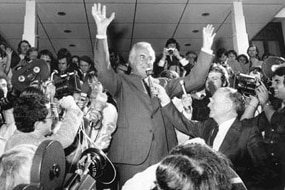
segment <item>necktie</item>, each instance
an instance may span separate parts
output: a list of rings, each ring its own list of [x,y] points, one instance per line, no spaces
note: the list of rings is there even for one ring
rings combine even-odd
[[[209,139],[209,144],[212,148],[213,145],[213,142],[219,130],[219,127],[217,126],[216,125],[212,132]]]
[[[144,86],[149,96],[151,97],[151,93],[149,85],[144,81],[146,80],[142,80]]]

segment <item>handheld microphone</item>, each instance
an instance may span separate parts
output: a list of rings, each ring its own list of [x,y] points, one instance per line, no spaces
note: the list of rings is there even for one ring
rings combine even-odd
[[[184,85],[184,81],[182,80],[179,81],[179,82],[182,88],[184,96],[185,95],[187,95],[187,93]]]
[[[154,89],[153,84],[151,78],[151,76],[153,72],[154,71],[150,68],[147,68],[145,72],[146,72],[147,77],[149,85],[150,91],[150,95],[152,99],[154,96],[153,92],[152,91],[153,87]]]

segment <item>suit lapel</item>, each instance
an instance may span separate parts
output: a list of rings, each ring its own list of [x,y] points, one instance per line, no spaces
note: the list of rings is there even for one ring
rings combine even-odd
[[[241,122],[237,119],[236,119],[230,128],[225,137],[219,149],[220,152],[224,153],[228,151],[230,149],[237,146],[238,145],[237,143],[241,133]]]

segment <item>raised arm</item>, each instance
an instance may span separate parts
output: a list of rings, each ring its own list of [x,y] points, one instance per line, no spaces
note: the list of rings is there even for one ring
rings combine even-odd
[[[183,79],[185,83],[185,87],[187,92],[190,92],[199,88],[204,85],[213,57],[213,52],[211,48],[213,43],[214,38],[216,34],[215,32],[214,34],[214,27],[211,25],[207,25],[207,26],[203,28],[203,45],[199,54],[197,62],[189,74],[185,77]],[[178,79],[170,82],[166,89],[171,98],[175,96],[180,96],[182,93],[182,89],[178,82],[182,79]]]
[[[154,82],[153,85],[152,93],[160,100],[160,103],[162,108],[161,109],[165,116],[168,117],[171,122],[175,128],[184,133],[192,137],[201,137],[202,131],[204,130],[204,126],[202,122],[198,122],[190,120],[185,117],[183,113],[179,112],[177,108],[175,106],[171,101],[170,97],[167,94],[165,90],[161,85]]]
[[[107,29],[108,27],[115,17],[115,13],[112,13],[110,17],[106,17],[106,6],[99,3],[97,4],[95,3],[92,8],[92,15],[96,24],[97,30],[96,40],[94,50],[94,58],[95,66],[98,72],[98,79],[109,92],[114,95],[116,93],[117,87],[117,80],[116,75],[111,66],[109,58],[109,55],[107,39]]]
[[[4,71],[6,75],[7,73],[7,77],[11,68],[9,67],[11,67],[11,63],[13,50],[10,48],[6,48],[7,59],[7,63],[5,67],[5,70]]]

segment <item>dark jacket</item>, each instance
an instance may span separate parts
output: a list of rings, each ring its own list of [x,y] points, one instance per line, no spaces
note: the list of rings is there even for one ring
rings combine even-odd
[[[268,159],[268,155],[266,154],[265,147],[258,129],[257,126],[252,125],[253,121],[249,120],[245,121],[239,121],[237,118],[231,126],[224,139],[219,149],[219,152],[223,153],[229,158],[232,163],[235,170],[246,184],[248,188],[262,185],[264,181],[266,181],[267,177],[271,175],[271,170],[267,166]],[[163,112],[177,129],[184,133],[188,134],[194,137],[199,137],[204,139],[206,143],[208,142],[211,134],[217,123],[211,118],[203,122],[193,121],[186,119],[175,107],[172,103],[171,103],[162,108]]]

